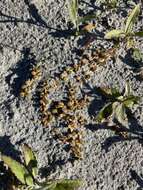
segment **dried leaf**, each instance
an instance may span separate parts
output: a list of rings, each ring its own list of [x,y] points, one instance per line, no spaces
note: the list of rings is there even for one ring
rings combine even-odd
[[[34,177],[36,177],[37,173],[38,173],[37,162],[36,157],[34,153],[30,147],[28,145],[24,144],[22,148],[23,152],[26,165],[29,171],[31,172]]]
[[[114,30],[109,31],[111,32],[106,33],[106,34],[104,38],[107,39],[117,39],[124,35],[126,33],[122,30],[118,30],[114,29]]]
[[[88,24],[83,27],[84,32],[85,31],[88,32],[91,32],[94,28],[95,30],[96,25],[91,23]]]
[[[2,157],[1,157],[5,164],[10,168],[13,173],[22,184],[26,184],[30,186],[33,186],[34,184],[33,179],[30,175],[27,169],[21,164],[10,157],[2,155]]]
[[[133,26],[136,21],[138,16],[139,16],[140,12],[140,4],[136,5],[134,9],[132,11],[130,15],[127,20],[125,28],[125,33],[130,33],[132,30]]]

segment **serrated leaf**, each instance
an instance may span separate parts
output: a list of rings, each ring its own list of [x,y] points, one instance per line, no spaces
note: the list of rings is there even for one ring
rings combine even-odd
[[[136,21],[138,16],[139,16],[140,12],[140,4],[139,4],[137,5],[136,5],[134,9],[132,11],[126,22],[125,31],[125,33],[130,33],[132,30],[133,26]]]
[[[97,116],[96,115],[96,120],[99,124],[100,123],[105,119],[111,115],[113,111],[112,107],[112,103],[107,103],[99,112]]]
[[[71,21],[74,25],[74,27],[77,27],[78,17],[78,0],[67,0],[68,7],[70,19]]]
[[[119,123],[120,123],[124,126],[126,126],[127,122],[127,116],[125,107],[122,103],[120,104],[121,103],[117,104],[114,110],[115,117]]]
[[[134,35],[139,37],[143,37],[143,31],[138,31],[140,32],[134,32]]]
[[[131,95],[131,87],[128,81],[127,83],[126,81],[125,90],[124,96],[127,97]]]
[[[117,39],[123,36],[125,33],[123,30],[113,29],[115,30],[112,30],[107,33],[106,34],[104,38],[107,39]]]
[[[35,178],[36,177],[38,172],[37,163],[36,157],[34,153],[30,147],[28,145],[24,144],[22,148],[24,156],[25,162],[26,165],[28,169],[32,174]]]
[[[10,168],[13,173],[22,184],[26,184],[30,186],[33,186],[34,184],[33,179],[30,175],[27,169],[21,164],[15,160],[10,157],[2,155],[1,159],[3,160],[6,165]]]

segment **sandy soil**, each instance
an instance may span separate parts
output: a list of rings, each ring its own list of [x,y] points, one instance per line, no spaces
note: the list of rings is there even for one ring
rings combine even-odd
[[[26,143],[31,146],[37,154],[40,169],[42,177],[57,178],[83,178],[85,183],[81,190],[138,190],[143,188],[143,151],[142,147],[143,105],[142,101],[132,109],[134,118],[129,120],[129,128],[131,131],[131,135],[129,139],[125,140],[105,126],[95,125],[91,124],[91,118],[90,107],[94,108],[93,116],[98,110],[97,100],[93,100],[88,108],[83,111],[86,116],[87,123],[83,130],[85,131],[84,156],[83,160],[73,161],[70,151],[67,151],[61,142],[53,137],[52,129],[43,127],[40,121],[40,115],[38,94],[40,90],[40,83],[45,79],[49,82],[54,75],[71,63],[78,63],[81,57],[78,50],[82,47],[85,36],[75,37],[70,35],[70,25],[68,21],[68,13],[63,0],[1,0],[0,3],[0,145],[0,150],[4,153],[16,157],[18,156],[21,144]],[[92,87],[97,86],[118,86],[122,91],[128,79],[135,95],[143,95],[143,80],[139,79],[137,69],[142,63],[136,63],[122,47],[118,49],[116,61],[110,60],[103,67],[99,67],[88,82],[88,85]],[[124,25],[125,18],[132,7],[123,3],[119,9],[111,14],[111,11],[103,11],[99,3],[91,0],[87,1],[81,1],[80,10],[81,15],[88,13],[98,12],[101,14],[100,21],[94,20],[97,26],[92,36],[98,36],[90,46],[89,54],[98,47],[111,48],[113,43],[103,40],[104,33],[110,28],[119,27]],[[29,98],[24,99],[19,96],[21,87],[29,75],[30,68],[35,65],[41,66],[42,74],[40,80],[36,82],[36,86],[33,88]],[[64,83],[61,88],[50,95],[50,99],[60,100],[64,95]],[[143,15],[140,15],[139,21],[136,25],[135,30],[143,29]],[[137,39],[137,46],[143,51],[143,46],[142,39]],[[98,104],[103,106],[103,102],[99,100]],[[137,3],[140,1],[133,1]]]

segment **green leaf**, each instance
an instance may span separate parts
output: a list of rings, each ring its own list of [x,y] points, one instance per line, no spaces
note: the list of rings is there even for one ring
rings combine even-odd
[[[124,105],[129,108],[132,108],[133,105],[138,103],[140,101],[140,97],[131,95],[132,96],[127,97],[123,102]]]
[[[127,122],[127,117],[126,110],[124,104],[120,103],[122,104],[119,103],[117,104],[116,105],[114,111],[115,117],[118,121],[120,123],[124,126],[126,126]]]
[[[134,32],[134,35],[139,37],[143,37],[143,31],[138,31],[140,32]]]
[[[1,159],[3,160],[6,165],[10,168],[13,173],[22,184],[26,184],[30,186],[33,186],[34,184],[33,179],[30,175],[27,169],[21,164],[10,157],[2,155]]]
[[[19,184],[21,185],[14,185],[14,189],[11,190],[27,190],[27,185],[23,185]],[[28,190],[29,190],[29,189],[28,188]],[[31,190],[31,189],[30,188],[30,190]],[[33,189],[32,188],[32,190],[33,190]]]
[[[57,186],[57,182],[53,182],[53,183],[47,186],[46,185],[47,190],[55,190],[56,186]]]
[[[122,96],[117,97],[117,101],[120,102],[124,101],[124,96],[120,95]]]
[[[116,98],[121,95],[121,94],[117,88],[113,88],[103,87],[104,88],[99,87],[95,90],[97,90],[97,92],[104,96],[108,98]]]
[[[78,0],[67,0],[68,7],[70,19],[71,21],[74,25],[74,27],[77,27],[78,22],[77,24],[78,20]]]
[[[34,188],[31,190],[55,190],[55,189],[57,185],[57,184],[58,183],[54,182],[50,184],[48,183],[46,184],[45,182],[42,186],[42,183],[39,188]]]
[[[34,153],[30,147],[28,145],[24,144],[22,148],[24,156],[25,162],[26,165],[28,169],[32,174],[35,178],[36,177],[38,172],[37,163],[36,157]]]
[[[52,182],[51,180],[51,182],[47,181],[49,182],[43,182],[45,183],[39,185],[42,186],[36,190],[74,190],[82,185],[84,183],[80,180],[75,180],[63,179],[61,180],[56,180]]]
[[[81,180],[74,180],[65,179],[57,181],[57,185],[55,189],[53,190],[75,190],[75,189],[80,187],[83,183]]]
[[[96,120],[99,124],[100,123],[105,119],[111,115],[113,111],[112,107],[112,103],[107,103],[99,112],[97,116],[96,115]]]
[[[126,81],[125,90],[124,96],[127,97],[131,95],[131,87],[128,81],[127,83]]]
[[[132,30],[133,26],[136,21],[138,16],[139,16],[140,12],[140,4],[136,5],[134,9],[132,11],[130,15],[127,20],[125,28],[125,33],[130,33]]]
[[[121,94],[117,88],[111,88],[111,93],[114,98],[116,98],[120,96],[121,96]]]
[[[110,88],[106,87],[100,88],[102,87],[98,87],[96,90],[97,92],[104,96],[111,96],[112,94],[112,92]]]
[[[125,32],[122,30],[121,30],[116,29],[112,30],[107,33],[106,34],[104,38],[107,39],[117,39],[123,36],[124,34],[125,36]]]

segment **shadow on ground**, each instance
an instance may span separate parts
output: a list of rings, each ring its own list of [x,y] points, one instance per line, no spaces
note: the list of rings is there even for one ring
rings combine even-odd
[[[32,3],[31,4],[29,0],[24,0],[25,4],[28,8],[29,13],[31,18],[29,19],[25,19],[12,16],[6,14],[1,11],[0,10],[0,14],[1,20],[0,18],[0,23],[14,23],[14,24],[16,27],[18,23],[25,23],[29,25],[31,25],[31,24],[42,28],[46,30],[47,29],[52,31],[48,33],[50,34],[48,35],[52,35],[54,37],[65,37],[65,38],[70,36],[74,34],[76,32],[69,29],[65,30],[60,30],[60,29],[49,26],[48,26],[46,22],[39,13],[39,12],[36,6],[34,6],[36,5]]]
[[[36,6],[28,0],[24,0],[25,4],[28,8],[28,9],[31,19],[27,19],[27,20],[22,19],[7,15],[1,12],[3,11],[0,11],[0,16],[5,19],[1,19],[0,22],[0,23],[4,23],[13,22],[16,26],[18,22],[24,22],[30,24],[32,24],[46,28],[48,28],[48,27],[46,23],[42,18],[40,15],[38,10]]]
[[[133,70],[134,68],[134,72],[135,71],[143,67],[143,61],[142,60],[138,60],[133,57],[133,53],[134,49],[130,49],[128,50],[127,51],[125,57],[120,56],[120,58],[123,62],[124,63],[131,67]]]
[[[126,141],[137,140],[142,146],[143,144],[143,128],[139,123],[138,121],[134,116],[132,112],[129,112],[128,115],[129,122],[128,127],[122,126],[119,122],[115,120],[111,122],[111,121],[107,119],[104,123],[100,124],[90,124],[84,127],[94,132],[98,130],[107,130],[112,131],[116,134],[115,135],[107,138],[102,144],[102,150],[105,150],[103,151],[108,152],[110,147],[114,144],[119,142]],[[87,91],[86,93],[90,96],[93,97],[93,100],[90,105],[88,110],[89,114],[93,119],[99,111],[108,101],[108,100],[106,96],[107,95],[101,94],[99,87],[95,87],[93,88],[88,85],[86,85]]]
[[[143,130],[141,126],[138,126],[139,130],[135,129],[137,130],[128,129],[120,125],[121,126],[114,125],[108,126],[108,123],[104,123],[101,125],[96,125],[90,124],[86,126],[86,128],[92,131],[93,132],[94,132],[98,130],[107,130],[112,131],[116,134],[113,136],[107,137],[105,141],[101,143],[101,149],[105,151],[107,154],[108,150],[109,152],[111,147],[112,146],[117,143],[120,142],[126,141],[130,141],[137,140],[142,146],[143,144]]]
[[[39,173],[42,179],[43,178],[48,177],[49,176],[56,171],[58,167],[61,169],[62,169],[62,166],[66,164],[66,160],[60,159],[58,159],[57,161],[56,156],[53,156],[52,160],[53,161],[49,160],[49,166],[41,168],[40,167]]]
[[[0,137],[0,145],[1,143],[0,149],[0,153],[3,153],[1,154],[6,155],[11,157],[19,162],[21,162],[20,155],[21,155],[20,151],[17,151],[12,143],[11,144],[10,137],[5,135],[5,136]],[[52,160],[49,159],[49,166],[47,167],[41,168],[39,171],[39,173],[42,178],[46,177],[46,179],[49,175],[57,170],[57,167],[61,168],[66,162],[66,161],[61,159],[57,160],[56,161],[56,156],[57,155],[53,156]],[[3,187],[3,190],[8,190],[7,186],[11,183],[11,177],[14,176],[10,174],[13,174],[5,167],[3,162],[1,160],[0,162],[0,187]],[[21,142],[17,143],[19,144],[19,145],[23,143]]]
[[[15,147],[11,142],[10,137],[5,135],[6,136],[1,136],[0,139],[0,152],[5,155],[10,156],[17,160],[19,160],[19,156],[20,152],[15,149]]]
[[[24,83],[29,77],[30,73],[30,70],[35,63],[36,62],[35,60],[35,56],[31,54],[30,50],[31,49],[28,48],[24,49],[22,54],[22,58],[16,65],[16,67],[11,69],[10,74],[6,77],[6,81],[9,86],[10,86],[12,90],[12,94],[16,97],[19,97],[21,87]]]
[[[131,179],[135,181],[137,182],[135,183],[137,183],[139,187],[138,186],[137,190],[142,190],[143,188],[143,177],[139,176],[135,170],[131,169],[130,171]]]
[[[133,53],[134,49],[130,49],[128,50],[127,51],[125,57],[119,56],[119,57],[122,61],[123,63],[131,67],[132,71],[134,72],[134,76],[136,79],[137,80],[142,81],[143,79],[143,55],[142,52],[140,52],[142,55],[139,56],[138,54],[138,58],[134,58],[133,56],[134,52]]]
[[[53,27],[48,25],[46,21],[39,13],[39,11],[35,4],[30,2],[29,0],[24,0],[24,2],[27,7],[30,17],[30,19],[26,19],[20,18],[14,16],[8,15],[0,11],[0,15],[1,19],[0,18],[0,23],[14,23],[15,27],[16,25],[17,27],[18,23],[25,23],[29,25],[31,25],[31,24],[42,28],[46,30],[47,29],[49,30],[48,34],[56,38],[68,38],[71,36],[75,36],[76,30],[74,29],[72,29],[72,25],[69,23],[68,22],[67,29],[63,30],[56,28]],[[88,15],[90,15],[95,14],[96,10],[100,10],[100,8],[99,7],[94,5],[94,3],[87,3],[83,1],[83,3],[89,4],[88,5],[90,8],[91,6],[93,10],[88,13]],[[101,36],[102,37],[103,37],[103,33],[102,35],[97,29],[94,33],[96,33],[96,38],[99,34],[99,40]],[[82,12],[83,11],[79,9],[79,15],[82,16],[87,16]],[[61,11],[61,8],[60,9]]]

